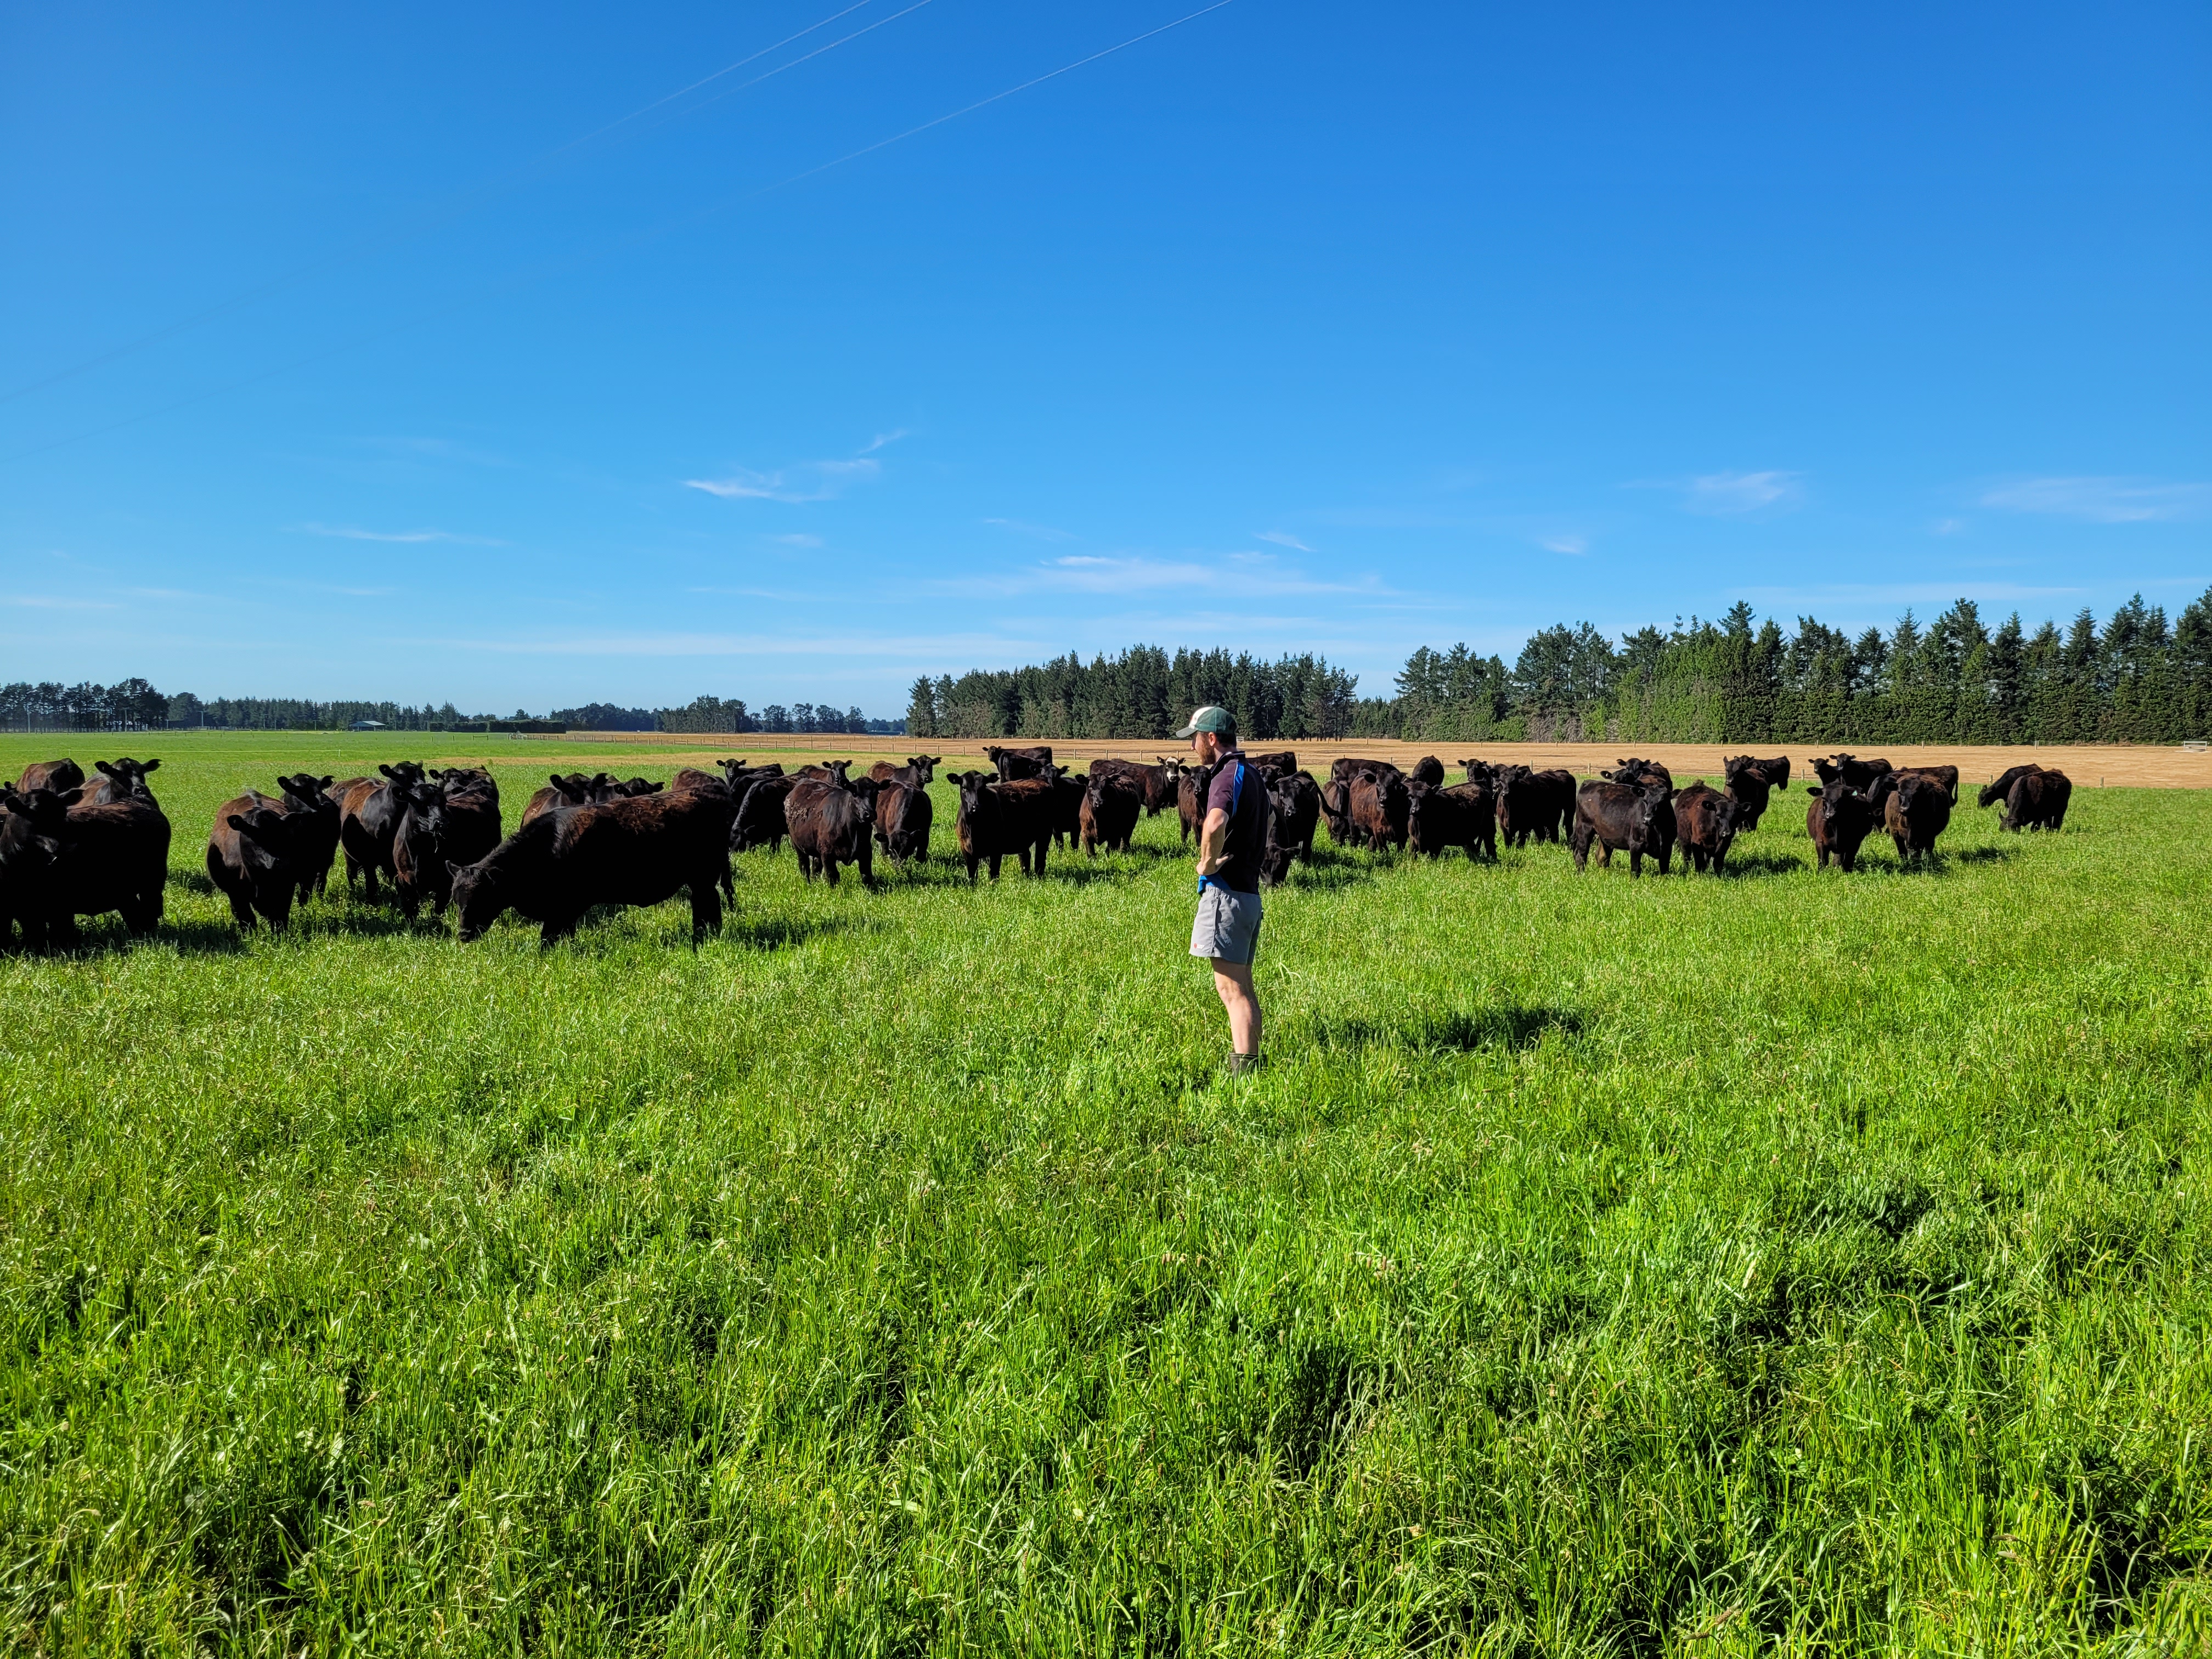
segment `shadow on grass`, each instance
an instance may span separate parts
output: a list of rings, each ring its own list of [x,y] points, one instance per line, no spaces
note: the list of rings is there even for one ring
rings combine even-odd
[[[161,921],[150,936],[135,937],[117,919],[81,919],[79,937],[72,943],[33,951],[12,939],[0,948],[6,954],[37,959],[86,960],[119,956],[134,950],[168,946],[186,956],[241,955],[248,943],[229,920],[216,921]]]
[[[1315,1046],[1328,1052],[1380,1047],[1467,1053],[1499,1047],[1516,1052],[1534,1047],[1549,1030],[1571,1037],[1586,1028],[1585,1016],[1575,1010],[1547,1006],[1506,1005],[1471,1011],[1443,1011],[1388,1020],[1361,1016],[1316,1021],[1311,1030]]]
[[[1786,854],[1766,852],[1745,853],[1739,848],[1731,848],[1723,873],[1726,877],[1752,878],[1802,872],[1811,867],[1804,858]]]
[[[202,896],[214,896],[218,890],[204,870],[173,870],[167,874],[167,885]]]
[[[727,915],[718,937],[722,942],[747,949],[769,951],[801,945],[815,939],[878,929],[882,924],[871,918],[835,915],[796,917],[748,917]]]

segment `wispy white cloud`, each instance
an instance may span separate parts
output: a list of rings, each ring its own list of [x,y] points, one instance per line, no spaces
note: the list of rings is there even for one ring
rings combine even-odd
[[[1290,548],[1301,552],[1312,553],[1316,550],[1297,538],[1285,533],[1278,532],[1257,532],[1257,539]]]
[[[2212,505],[2212,483],[2168,482],[2138,477],[2082,476],[2031,477],[2012,481],[1989,489],[1980,497],[1981,505],[2012,511],[2066,517],[2094,523],[2114,524],[2169,520],[2196,516]]]
[[[1966,527],[1966,520],[1954,517],[1947,517],[1936,521],[1931,527],[1934,534],[1947,536],[1955,535],[1962,532]]]
[[[40,595],[0,595],[0,603],[27,608],[64,611],[107,611],[119,608],[112,603],[72,598]]]
[[[985,634],[902,635],[844,632],[824,635],[803,635],[793,633],[747,634],[671,631],[496,639],[460,637],[406,641],[448,648],[507,655],[550,655],[721,658],[757,656],[876,659],[923,660],[937,664],[958,658],[1018,660],[1006,653],[1044,650],[1049,641]]]
[[[736,466],[726,477],[684,480],[685,486],[723,499],[763,500],[789,504],[811,503],[834,499],[850,485],[879,477],[883,467],[872,453],[907,435],[903,429],[878,434],[850,458],[810,461],[769,472]]]
[[[987,524],[1049,542],[1064,543],[1079,539],[1073,534],[1060,529],[1006,518],[992,517],[981,520]]]
[[[1765,471],[1751,472],[1723,471],[1694,477],[1680,485],[1686,510],[1710,515],[1737,516],[1793,508],[1803,497],[1800,474],[1793,471]]]
[[[395,532],[380,532],[352,526],[330,526],[313,521],[285,526],[287,532],[365,542],[409,544],[439,543],[504,547],[509,544],[496,538],[434,529],[424,529]]]
[[[1548,550],[1567,556],[1580,556],[1587,552],[1589,544],[1586,537],[1572,534],[1557,534],[1539,538],[1539,544]]]
[[[769,535],[766,539],[775,544],[805,549],[817,549],[824,545],[823,538],[819,536],[804,533]]]
[[[1259,595],[1380,593],[1385,592],[1371,577],[1355,582],[1321,581],[1279,566],[1273,555],[1243,552],[1197,558],[1164,559],[1146,555],[1066,555],[1038,565],[994,575],[951,580],[939,585],[940,591],[996,595],[1051,592],[1105,595],[1166,592]]]

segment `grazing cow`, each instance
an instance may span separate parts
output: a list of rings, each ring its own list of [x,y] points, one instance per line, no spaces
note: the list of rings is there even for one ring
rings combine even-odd
[[[1812,759],[1808,763],[1824,785],[1839,781],[1861,792],[1866,792],[1877,778],[1893,769],[1890,763],[1884,759],[1862,761],[1847,753],[1839,752],[1830,757]]]
[[[694,791],[617,798],[544,815],[523,826],[479,861],[448,870],[459,939],[472,942],[509,908],[540,925],[543,946],[573,933],[582,916],[596,905],[656,905],[689,888],[694,944],[722,924],[720,878],[726,866],[732,812],[728,795]]]
[[[1814,799],[1808,805],[1807,827],[1817,854],[1817,867],[1825,869],[1832,856],[1847,874],[1854,870],[1859,848],[1875,826],[1874,811],[1864,793],[1838,778],[1820,785],[1808,787],[1807,793]]]
[[[362,880],[367,901],[376,902],[378,874],[396,877],[392,849],[404,809],[405,792],[427,778],[422,768],[413,762],[380,766],[380,779],[353,778],[337,783],[331,792],[340,808],[340,846],[344,854],[349,889],[358,877]]]
[[[1443,763],[1439,757],[1431,755],[1420,757],[1415,763],[1408,781],[1425,783],[1436,787],[1443,787],[1445,774]]]
[[[1405,777],[1395,771],[1386,775],[1364,770],[1354,776],[1349,782],[1350,817],[1355,833],[1364,840],[1370,852],[1380,853],[1387,848],[1402,852],[1407,843],[1410,796]]]
[[[1103,772],[1113,772],[1129,779],[1138,789],[1145,815],[1152,816],[1175,801],[1182,769],[1179,763],[1163,758],[1159,764],[1147,766],[1125,760],[1107,757],[1091,761],[1089,771],[1093,777]]]
[[[872,835],[878,787],[872,779],[800,780],[788,793],[785,807],[789,835],[804,878],[810,883],[820,873],[832,887],[838,885],[840,864],[856,865],[865,884],[872,884]]]
[[[54,869],[66,837],[66,812],[80,798],[80,785],[61,792],[42,787],[25,792],[10,787],[0,795],[0,943],[6,943],[12,923],[20,923],[27,947],[40,948],[46,945]]]
[[[1079,843],[1086,854],[1094,857],[1102,844],[1109,851],[1129,851],[1145,799],[1139,784],[1128,772],[1101,769],[1095,762],[1085,781],[1079,810]]]
[[[927,861],[929,840],[933,824],[933,805],[921,775],[930,769],[911,766],[895,769],[890,778],[878,784],[873,832],[885,853],[896,863],[913,858]]]
[[[36,763],[26,767],[13,786],[16,792],[26,796],[41,789],[58,793],[79,787],[85,783],[85,773],[73,759],[65,758],[45,763]]]
[[[1053,751],[1049,746],[1013,747],[987,745],[982,752],[996,770],[1001,782],[1042,776],[1053,763]]]
[[[1043,875],[1051,836],[1054,787],[1050,779],[1032,778],[1002,781],[986,772],[970,771],[947,775],[960,793],[956,826],[961,856],[973,884],[980,864],[988,863],[993,881],[998,880],[1001,861],[1006,855],[1018,856],[1024,874]]]
[[[159,805],[146,781],[146,775],[161,767],[159,759],[142,763],[127,757],[111,762],[95,761],[94,770],[100,775],[84,785],[81,805],[106,805],[125,799],[137,799],[149,805]]]
[[[942,756],[917,755],[908,757],[902,768],[888,760],[873,763],[867,775],[879,784],[897,780],[910,782],[924,788],[933,781],[936,767],[942,763]]]
[[[1540,842],[1558,842],[1574,814],[1577,784],[1572,774],[1554,768],[1538,772],[1523,765],[1510,764],[1497,769],[1496,813],[1499,832],[1508,847],[1525,846],[1532,837]]]
[[[304,832],[294,860],[300,872],[297,901],[304,904],[311,896],[326,892],[328,875],[338,849],[340,833],[340,808],[326,792],[333,786],[333,777],[303,773],[278,778],[281,793],[273,802],[273,810],[283,813],[301,815],[313,823],[312,832]]]
[[[1936,839],[1949,823],[1951,798],[1941,778],[1928,773],[1916,771],[1885,776],[1881,781],[1891,786],[1879,799],[1885,825],[1895,844],[1900,863],[1923,862],[1932,856]]]
[[[1244,757],[1248,766],[1259,768],[1284,775],[1294,774],[1298,769],[1295,751],[1285,750],[1248,755]]]
[[[319,844],[319,825],[311,813],[286,810],[282,801],[250,791],[217,807],[205,854],[205,867],[211,882],[228,896],[236,926],[251,932],[258,914],[275,932],[285,929],[297,892],[312,883],[311,860]]]
[[[1269,811],[1260,875],[1264,885],[1278,885],[1285,878],[1290,864],[1295,859],[1311,863],[1314,836],[1323,811],[1322,790],[1310,773],[1301,770],[1285,775],[1267,775]]]
[[[1656,784],[1643,788],[1613,781],[1592,781],[1581,785],[1576,795],[1571,847],[1577,872],[1584,871],[1592,846],[1600,848],[1600,863],[1608,868],[1614,850],[1628,851],[1632,877],[1639,876],[1644,857],[1656,858],[1661,875],[1668,873],[1676,826],[1669,790]]]
[[[156,805],[135,799],[69,807],[60,849],[46,895],[47,938],[66,946],[78,938],[75,917],[118,912],[133,934],[150,934],[161,917],[171,831],[170,823]]]
[[[1670,771],[1662,763],[1639,758],[1617,759],[1615,769],[1600,771],[1599,777],[1641,790],[1656,787],[1666,789],[1671,793],[1674,787]]]
[[[1717,875],[1723,872],[1725,858],[1741,824],[1741,809],[1733,795],[1711,788],[1701,778],[1675,793],[1673,800],[1683,873],[1711,872]]]
[[[2001,828],[2014,833],[2038,827],[2054,832],[2062,830],[2071,793],[2071,781],[2060,770],[2039,768],[2015,780],[2008,793],[2000,820]]]
[[[1746,755],[1723,760],[1724,792],[1736,805],[1736,827],[1739,831],[1754,830],[1770,803],[1772,790],[1787,787],[1790,763],[1786,757],[1764,761]]]
[[[792,790],[803,780],[796,774],[757,778],[745,790],[738,806],[730,833],[729,851],[740,854],[763,848],[776,853],[788,832],[786,802]]]
[[[1496,817],[1494,796],[1485,784],[1474,782],[1443,787],[1416,777],[1408,786],[1408,837],[1413,851],[1435,859],[1450,847],[1460,847],[1472,860],[1480,850],[1496,859]]]

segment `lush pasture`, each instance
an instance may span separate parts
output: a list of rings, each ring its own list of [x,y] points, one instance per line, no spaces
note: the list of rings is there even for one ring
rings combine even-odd
[[[341,900],[313,906],[295,935],[239,941],[198,864],[211,807],[245,780],[428,752],[417,739],[165,741],[155,783],[177,825],[168,919],[155,942],[129,946],[110,920],[70,958],[0,957],[1,1618],[19,1651],[1310,1653],[2191,1652],[2212,1638],[2212,1230],[2206,1194],[2212,793],[2081,791],[2063,836],[2006,838],[1968,805],[1935,872],[1901,873],[1882,842],[1855,877],[1814,873],[1794,792],[1717,881],[1573,872],[1561,848],[1507,854],[1500,867],[1332,857],[1269,899],[1261,967],[1271,1066],[1230,1083],[1218,1004],[1185,948],[1194,893],[1170,813],[1144,824],[1139,852],[970,890],[944,861],[871,891],[802,887],[790,857],[747,856],[726,932],[695,954],[683,904],[608,919],[549,953],[512,918],[477,946]],[[586,752],[535,747],[501,777],[511,824],[530,780]],[[52,740],[0,739],[6,775]]]

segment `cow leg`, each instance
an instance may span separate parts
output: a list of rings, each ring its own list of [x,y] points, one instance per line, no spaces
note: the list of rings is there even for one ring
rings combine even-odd
[[[241,931],[251,932],[254,929],[256,920],[253,908],[244,893],[233,891],[227,895],[235,924]]]
[[[1630,866],[1632,878],[1640,878],[1641,864],[1644,855],[1641,848],[1631,848],[1630,853]]]
[[[994,884],[1000,880],[1002,854],[994,853],[988,856],[988,865],[990,878]],[[1028,866],[1025,854],[1023,860],[1024,871]]]
[[[1034,851],[1034,868],[1028,872],[1041,878],[1045,873],[1048,851],[1050,843],[1049,838],[1041,838],[1036,845]]]
[[[838,885],[840,878],[839,861],[833,856],[823,859],[821,865],[826,884],[833,889]]]
[[[976,882],[978,867],[980,860],[977,857],[970,855],[963,855],[963,860],[972,887]]]
[[[863,884],[872,888],[874,884],[873,865],[873,848],[865,838],[860,844],[856,862]]]
[[[722,922],[722,906],[719,887],[709,876],[690,883],[693,920],[692,941],[695,951],[704,936],[720,932]]]

